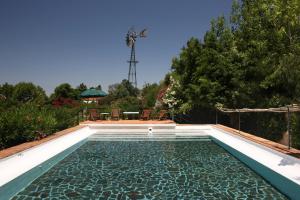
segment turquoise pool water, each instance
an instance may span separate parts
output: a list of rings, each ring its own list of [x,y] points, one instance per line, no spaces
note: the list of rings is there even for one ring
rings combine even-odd
[[[44,174],[38,178],[11,199],[34,199],[38,198],[45,199],[286,199],[286,197],[279,192],[262,178],[238,160],[212,141],[208,140],[195,139],[151,140],[125,140],[88,141],[75,151],[54,166]]]

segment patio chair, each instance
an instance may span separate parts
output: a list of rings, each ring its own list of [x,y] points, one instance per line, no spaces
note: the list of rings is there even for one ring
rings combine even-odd
[[[89,115],[88,113],[89,119],[90,120],[94,121],[98,119],[99,119],[99,115],[98,114],[97,109],[89,109],[88,111]]]
[[[168,119],[168,115],[167,110],[160,110],[159,115],[158,113],[157,119],[160,120]]]
[[[113,120],[114,119],[119,120],[120,118],[120,109],[115,108],[111,110],[111,119]]]
[[[141,120],[149,120],[150,119],[151,109],[144,109],[140,117]]]

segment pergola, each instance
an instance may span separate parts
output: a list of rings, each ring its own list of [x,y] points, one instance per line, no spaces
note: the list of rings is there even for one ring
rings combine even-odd
[[[283,107],[273,108],[252,108],[254,109],[248,108],[236,109],[220,108],[216,108],[220,111],[226,113],[237,113],[260,112],[268,112],[283,113],[296,112],[300,112],[300,105],[296,104],[291,104],[293,105],[288,105]]]

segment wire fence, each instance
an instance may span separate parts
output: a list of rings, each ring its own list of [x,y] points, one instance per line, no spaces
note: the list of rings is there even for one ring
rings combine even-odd
[[[177,123],[190,124],[220,124],[245,132],[249,133],[256,136],[276,142],[281,144],[295,148],[300,149],[300,113],[298,112],[233,112],[222,112],[218,110],[210,109],[202,109],[201,108],[192,110],[189,114],[179,114],[175,116],[175,120]]]

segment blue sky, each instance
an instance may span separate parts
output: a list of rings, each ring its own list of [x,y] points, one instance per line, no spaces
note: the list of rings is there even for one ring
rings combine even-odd
[[[150,1],[138,0],[47,0],[0,0],[0,84],[7,82],[13,84],[23,81],[35,83],[43,87],[48,94],[52,93],[56,86],[65,82],[70,83],[74,88],[82,82],[90,87],[101,84],[105,91],[109,85],[119,82],[123,79],[127,78],[130,49],[125,45],[125,36],[128,30],[133,25],[137,31],[145,28],[149,29],[147,38],[138,40],[136,44],[137,70],[138,87],[142,87],[146,83],[159,82],[170,69],[172,58],[178,55],[181,49],[189,38],[193,37],[202,38],[210,25],[210,20],[223,14],[228,16],[231,9],[231,0],[154,0]]]

